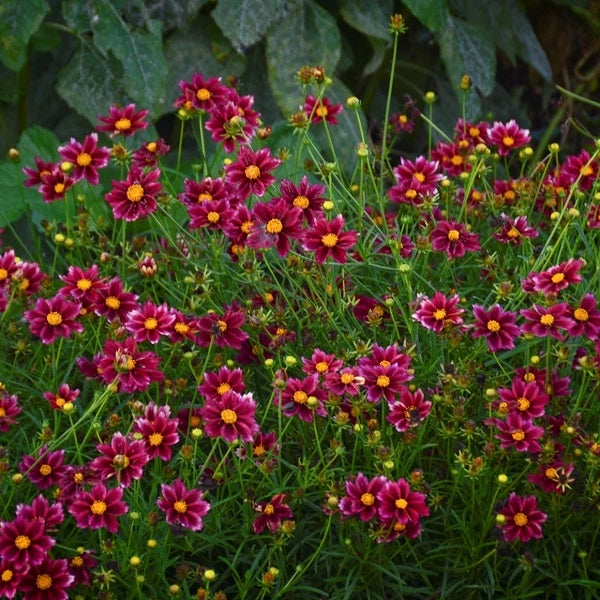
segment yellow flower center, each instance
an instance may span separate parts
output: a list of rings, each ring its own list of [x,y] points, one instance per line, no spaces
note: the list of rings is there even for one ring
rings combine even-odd
[[[95,500],[92,504],[90,508],[91,512],[96,515],[102,515],[106,512],[107,508],[107,506],[105,502],[100,500]]]
[[[498,406],[498,412],[501,414],[506,414],[508,411],[508,406],[507,402],[500,402]]]
[[[300,195],[293,199],[293,205],[294,207],[298,207],[304,210],[304,209],[308,208],[309,204],[309,201],[307,197],[302,195]]]
[[[42,464],[39,469],[39,473],[43,476],[47,476],[51,474],[52,472],[52,468],[50,465],[46,464]]]
[[[61,397],[56,397],[55,402],[56,406],[61,407],[66,403],[66,400]]]
[[[520,512],[519,512],[514,515],[513,520],[516,525],[520,527],[522,527],[526,525],[528,521],[527,517],[524,513]]]
[[[379,387],[385,387],[389,386],[390,382],[390,378],[388,376],[384,375],[379,375],[376,382]]]
[[[344,384],[349,384],[353,382],[355,378],[353,374],[351,373],[343,373],[340,378],[341,382]]]
[[[560,283],[561,282],[565,279],[565,277],[564,273],[560,272],[558,272],[551,277],[551,281],[556,284]]]
[[[214,224],[218,222],[220,218],[220,214],[218,212],[214,211],[210,211],[207,215],[207,220],[212,223]]]
[[[510,147],[514,145],[515,141],[513,137],[509,136],[504,136],[502,139],[503,144]]]
[[[253,224],[252,221],[244,221],[240,226],[240,230],[245,234],[249,234]]]
[[[521,397],[517,399],[517,406],[520,411],[525,411],[529,408],[531,403],[528,399],[524,397]]]
[[[130,356],[128,354],[125,361],[125,365],[124,365],[126,370],[130,371],[134,369],[136,365],[136,361]]]
[[[141,185],[136,183],[128,187],[126,194],[127,199],[131,202],[138,202],[142,199],[144,194],[144,190]]]
[[[228,383],[224,382],[219,385],[217,389],[217,394],[222,395],[231,390],[231,386]]]
[[[213,200],[213,196],[209,193],[200,193],[197,198],[197,202],[200,203],[207,201],[211,201]]]
[[[425,181],[425,176],[424,174],[420,172],[416,172],[414,175],[415,178],[421,183]]]
[[[121,303],[119,299],[114,296],[110,296],[105,299],[105,303],[108,308],[115,310],[119,309]]]
[[[580,174],[583,176],[589,176],[593,174],[593,170],[591,166],[589,165],[583,165],[580,170]]]
[[[529,372],[524,374],[523,379],[528,383],[529,383],[535,380],[535,375],[532,373]]]
[[[72,558],[70,562],[71,566],[73,566],[77,568],[80,568],[84,566],[84,562],[82,558],[79,556],[77,556]]]
[[[222,320],[218,320],[217,323],[219,329],[221,333],[224,333],[227,329],[227,324],[226,322]]]
[[[254,165],[249,165],[249,166],[245,168],[244,172],[247,179],[254,180],[258,179],[260,176],[260,170],[258,166]]]
[[[362,504],[366,506],[370,506],[374,504],[375,500],[375,498],[372,494],[367,492],[367,493],[362,494],[360,499]]]
[[[0,407],[0,418],[4,418],[6,415],[6,410],[4,408]]]
[[[62,183],[59,182],[54,185],[54,189],[55,193],[60,194],[65,191],[65,185]]]
[[[121,118],[115,122],[115,128],[119,131],[125,131],[130,129],[132,124],[130,120],[126,118]]]
[[[221,417],[223,421],[227,424],[232,424],[236,423],[237,419],[237,415],[235,411],[230,409],[225,409],[221,411]]]
[[[81,153],[77,156],[76,161],[79,166],[85,167],[91,164],[92,160],[92,158],[89,153],[82,152],[84,153]]]
[[[543,315],[542,315],[539,322],[545,326],[552,326],[555,320],[553,315],[548,313]]]
[[[408,117],[404,114],[400,114],[398,117],[398,123],[401,124],[406,124],[408,121]]]
[[[297,391],[293,393],[293,400],[297,403],[301,404],[305,404],[308,398],[308,396],[304,391],[300,390]]]
[[[469,128],[469,135],[472,137],[479,137],[480,133],[480,129],[474,126]]]
[[[322,104],[319,104],[316,109],[315,112],[318,117],[324,118],[328,115],[328,111],[327,107]]]
[[[444,320],[447,314],[447,313],[445,309],[437,309],[433,314],[434,319],[438,321]]]
[[[409,199],[414,199],[417,195],[417,194],[416,190],[412,189],[408,189],[405,193],[405,197]]]
[[[6,269],[2,268],[0,268],[0,281],[5,280],[8,276],[8,272]]]
[[[329,370],[328,369],[328,365],[325,361],[321,361],[315,364],[315,370],[319,373],[324,373]]]
[[[148,440],[151,446],[155,446],[156,447],[163,443],[163,435],[157,432],[155,432],[150,435]]]
[[[263,510],[263,513],[267,515],[271,515],[274,514],[275,510],[272,504],[271,505],[270,503],[266,505]]]
[[[546,478],[551,479],[556,479],[557,477],[557,471],[554,467],[550,467],[545,470],[545,474]]]
[[[182,322],[179,322],[175,324],[174,328],[176,332],[180,334],[184,334],[188,333],[190,328],[187,324]]]
[[[51,587],[52,583],[52,577],[47,574],[39,574],[36,578],[36,587],[41,590],[47,590]]]
[[[487,329],[491,332],[497,332],[501,329],[500,325],[497,321],[492,319],[493,320],[488,321],[487,325]]]
[[[122,454],[118,454],[113,458],[112,465],[120,469],[124,469],[128,467],[130,464],[130,460],[126,455]]]
[[[458,166],[462,164],[463,162],[463,157],[460,155],[453,155],[451,159],[451,163],[455,166]]]
[[[281,232],[283,228],[283,226],[282,222],[278,219],[274,218],[274,219],[269,220],[266,226],[266,231],[271,234],[277,234]]]
[[[155,142],[150,142],[146,145],[146,149],[150,152],[152,153],[156,152],[157,148],[157,143]]]
[[[24,550],[28,548],[31,544],[31,541],[29,537],[24,535],[18,535],[15,539],[15,546],[20,550]]]
[[[408,503],[406,499],[400,498],[398,499],[396,499],[395,504],[396,508],[403,510],[408,506]]]
[[[514,227],[512,227],[508,230],[507,235],[507,237],[512,238],[514,239],[520,235],[519,231]]]
[[[210,99],[211,95],[210,91],[205,88],[201,88],[196,92],[196,97],[201,101],[206,101]]]
[[[179,513],[182,514],[186,512],[187,510],[187,504],[186,502],[182,500],[177,500],[173,505],[174,510]]]
[[[84,481],[84,477],[82,473],[78,472],[73,475],[73,480],[76,484],[80,484]]]
[[[54,311],[49,313],[46,317],[46,320],[49,325],[56,326],[60,325],[62,322],[62,317],[60,313]]]
[[[390,362],[384,359],[385,360],[380,361],[379,364],[379,365],[384,367],[386,368],[390,366],[391,364]]]
[[[452,229],[448,232],[447,237],[449,241],[454,242],[458,241],[460,237],[460,234],[458,230]]]
[[[0,577],[3,582],[8,582],[12,579],[13,575],[13,572],[9,569],[5,569],[2,573]]]
[[[156,318],[152,317],[149,317],[145,319],[144,324],[145,329],[149,330],[153,330],[157,328],[158,324],[158,322]]]
[[[30,282],[27,278],[24,278],[19,287],[20,290],[23,291],[27,290],[29,288]]]
[[[263,455],[266,451],[263,445],[258,445],[253,448],[253,452],[254,456],[259,457]]]
[[[190,419],[190,425],[193,427],[197,427],[200,425],[201,421],[201,419],[197,416],[192,416]]]
[[[589,315],[588,311],[580,307],[576,309],[575,309],[574,313],[573,313],[576,320],[581,321],[587,321],[589,317]]]
[[[332,233],[329,233],[322,236],[321,240],[324,246],[331,248],[335,246],[337,244],[338,240],[338,236]]]
[[[91,288],[92,284],[92,282],[88,279],[84,278],[77,280],[76,286],[79,290],[84,291],[86,291]]]
[[[514,441],[521,441],[525,438],[525,434],[523,430],[516,430],[518,431],[514,431],[511,435]]]

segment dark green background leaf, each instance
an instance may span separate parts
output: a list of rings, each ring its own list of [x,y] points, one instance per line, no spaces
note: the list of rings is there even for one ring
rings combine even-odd
[[[446,0],[403,0],[403,4],[406,5],[414,16],[429,29],[434,32],[438,32],[445,28],[450,17]]]
[[[367,35],[384,40],[391,41],[391,36],[389,32],[389,19],[393,12],[393,4],[392,0],[381,0],[377,2],[370,0],[347,0],[342,7],[340,13],[346,22],[359,31]]]

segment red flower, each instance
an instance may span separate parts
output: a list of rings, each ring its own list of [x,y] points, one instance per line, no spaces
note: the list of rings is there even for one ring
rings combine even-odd
[[[99,175],[98,170],[105,167],[108,164],[111,152],[107,147],[98,147],[98,134],[92,133],[85,137],[83,144],[71,138],[70,143],[66,145],[58,147],[58,152],[63,159],[73,164],[74,168],[71,174],[75,181],[85,179],[92,185],[99,185]]]
[[[542,488],[542,490],[548,493],[554,493],[563,494],[574,480],[571,476],[574,468],[572,464],[566,465],[561,458],[555,458],[550,464],[541,464],[537,473],[528,475],[528,481]]]
[[[437,184],[443,177],[438,171],[439,165],[437,161],[429,161],[425,156],[418,156],[414,162],[401,157],[401,164],[393,170],[398,183],[388,191],[391,201],[397,203],[405,203],[416,204],[425,197],[434,195],[437,191]]]
[[[75,402],[80,393],[80,389],[71,389],[68,384],[61,384],[56,394],[51,392],[44,392],[43,396],[54,410],[61,410],[67,402],[71,403]]]
[[[380,503],[380,497],[387,483],[387,479],[383,476],[377,476],[370,480],[359,472],[354,481],[350,478],[345,482],[346,496],[341,499],[339,504],[341,512],[344,517],[358,516],[364,522],[368,521],[377,515]]]
[[[156,167],[158,164],[158,158],[167,154],[170,150],[170,146],[166,143],[164,139],[160,138],[155,141],[145,142],[133,153],[131,163],[132,168],[137,169],[150,169]]]
[[[470,145],[463,142],[449,143],[440,141],[432,151],[431,155],[432,159],[438,162],[445,173],[451,176],[456,177],[460,176],[462,172],[470,172],[473,166],[467,161],[467,157]]]
[[[536,381],[526,382],[521,377],[515,377],[512,382],[510,389],[506,388],[498,388],[498,394],[502,402],[506,402],[508,410],[516,413],[526,419],[538,418],[545,415],[545,407],[549,399],[542,389]]]
[[[229,391],[233,391],[239,394],[243,393],[245,387],[242,370],[238,368],[231,369],[223,365],[218,372],[205,372],[203,381],[197,388],[200,393],[208,400],[214,400],[219,398]]]
[[[76,521],[77,526],[81,528],[98,529],[105,528],[111,533],[117,533],[119,525],[116,518],[128,512],[128,506],[122,501],[123,491],[121,487],[107,489],[102,483],[98,483],[89,491],[79,491],[69,506],[69,511]]]
[[[176,479],[171,485],[161,484],[161,497],[157,500],[157,504],[160,509],[166,513],[166,521],[171,525],[179,525],[193,531],[200,531],[203,527],[202,517],[206,515],[210,508],[210,503],[204,500],[202,492],[197,489],[192,489],[188,490],[184,484],[180,479]]]
[[[0,256],[0,288],[8,287],[10,284],[12,276],[18,271],[18,267],[14,250],[8,250],[1,255]]]
[[[432,248],[437,251],[444,251],[450,259],[461,257],[468,251],[476,251],[480,249],[480,244],[478,240],[478,234],[471,233],[466,229],[465,225],[456,222],[440,221],[432,232],[431,237]]]
[[[514,340],[520,335],[520,329],[516,325],[516,313],[504,310],[501,306],[497,304],[487,310],[482,306],[476,304],[472,307],[475,320],[473,335],[474,338],[485,337],[489,348],[491,352],[513,349],[515,346]]]
[[[335,357],[335,354],[328,354],[317,347],[309,360],[302,356],[303,372],[308,375],[316,373],[322,377],[326,376],[329,373],[339,370],[343,365],[343,361]]]
[[[19,588],[22,575],[15,567],[12,563],[3,558],[0,561],[0,597],[6,598],[12,600],[15,596]]]
[[[28,296],[31,296],[39,291],[46,276],[41,270],[37,263],[25,262],[21,262],[17,264],[17,269],[12,276],[12,280],[16,285],[18,290]]]
[[[500,433],[494,437],[501,441],[500,447],[505,448],[509,448],[514,447],[517,451],[522,452],[540,453],[542,449],[541,446],[537,440],[542,436],[544,432],[543,428],[535,426],[530,419],[525,418],[514,412],[512,412],[507,415],[506,421],[496,419],[494,422]]]
[[[5,390],[0,390],[0,432],[4,433],[8,431],[11,425],[18,423],[15,417],[22,413],[22,409],[19,405],[17,396],[8,394]]]
[[[357,234],[354,230],[348,231],[342,231],[345,221],[342,215],[338,215],[331,220],[328,220],[322,217],[317,219],[313,222],[312,228],[306,231],[302,237],[302,243],[305,250],[315,252],[315,259],[318,264],[324,263],[326,259],[330,257],[335,261],[339,263],[345,263],[347,259],[347,250],[354,246],[357,240]]]
[[[426,295],[420,302],[419,309],[411,316],[423,326],[438,333],[442,332],[445,327],[463,324],[462,316],[464,309],[456,307],[460,300],[459,296],[455,294],[449,298],[440,292],[436,292],[430,300]]]
[[[523,238],[536,238],[539,234],[537,230],[527,224],[527,218],[524,216],[520,216],[513,220],[513,219],[507,216],[504,216],[504,223],[500,231],[493,234],[493,237],[499,241],[520,246]]]
[[[25,187],[33,187],[41,185],[44,181],[52,172],[57,167],[56,163],[42,160],[39,156],[35,156],[34,159],[36,165],[35,169],[29,167],[25,167],[21,170],[28,177],[24,182]]]
[[[227,200],[214,200],[210,202],[205,202],[189,206],[187,210],[190,217],[189,229],[206,228],[216,230],[223,230],[233,215],[234,211]]]
[[[342,110],[342,104],[333,104],[325,97],[319,99],[312,95],[307,95],[305,99],[304,108],[305,115],[316,123],[326,121],[332,124],[337,124],[338,122],[335,116],[339,114]]]
[[[520,326],[523,333],[531,333],[538,337],[544,337],[549,335],[558,340],[562,340],[564,336],[558,329],[569,329],[573,324],[572,319],[567,316],[568,305],[565,303],[559,303],[547,308],[535,304],[532,309],[521,309],[520,314],[529,321]]]
[[[152,402],[147,408],[145,415],[136,419],[133,428],[134,433],[138,433],[143,436],[149,460],[157,457],[166,462],[170,460],[172,456],[172,446],[176,444],[179,440],[178,427],[180,422],[175,418],[170,418],[170,407],[166,406],[156,407]]]
[[[194,180],[186,178],[184,181],[184,193],[179,195],[178,198],[188,209],[198,204],[215,201],[228,199],[224,181],[218,178],[215,179],[208,177],[198,182]]]
[[[23,576],[20,584],[19,589],[27,600],[67,600],[68,596],[67,590],[74,585],[74,576],[69,572],[67,559],[53,559],[46,556],[40,564],[33,567]]]
[[[97,292],[105,287],[106,283],[104,279],[100,278],[97,265],[93,265],[88,269],[84,270],[77,266],[69,266],[67,274],[58,277],[65,283],[59,290],[58,295],[64,296],[78,302],[80,302],[83,308],[88,309],[97,300]]]
[[[388,403],[392,403],[401,392],[404,387],[402,384],[412,379],[412,374],[408,373],[406,369],[396,364],[391,364],[387,366],[379,365],[372,366],[364,364],[360,366],[359,374],[364,380],[363,384],[366,390],[366,398],[368,402],[378,403],[383,395]]]
[[[408,388],[404,387],[400,390],[399,399],[390,403],[390,411],[385,419],[394,426],[397,431],[404,432],[417,425],[427,417],[431,409],[432,403],[424,399],[424,395],[421,389],[417,389],[412,393]]]
[[[22,516],[16,518],[11,522],[3,522],[0,527],[0,556],[17,570],[24,571],[41,563],[52,546],[56,543],[54,539],[46,535],[44,523],[40,520],[26,518]]]
[[[95,127],[98,131],[109,132],[111,137],[120,134],[126,137],[132,136],[136,132],[147,128],[148,122],[142,120],[149,114],[149,110],[141,110],[136,113],[136,106],[132,103],[123,108],[113,105],[109,107],[109,116],[99,116],[98,118],[104,125]]]
[[[75,180],[64,172],[56,165],[49,174],[44,177],[38,190],[42,194],[42,198],[45,203],[48,203],[63,199],[67,191],[75,182]]]
[[[506,518],[505,523],[502,528],[505,541],[512,541],[518,539],[523,542],[527,542],[531,539],[539,539],[543,537],[541,525],[546,521],[547,515],[541,511],[537,510],[537,498],[533,495],[521,497],[515,493],[511,493],[508,499],[507,505],[499,512]]]
[[[529,134],[529,130],[520,128],[514,119],[511,120],[505,124],[498,122],[494,122],[493,126],[487,131],[487,142],[498,147],[498,154],[501,156],[507,156],[513,150],[523,146],[531,140],[531,136]]]
[[[358,395],[360,386],[364,385],[365,380],[360,374],[359,367],[346,367],[336,371],[329,371],[325,376],[324,388],[330,393],[339,396],[345,395],[352,396]]]
[[[237,439],[250,443],[259,430],[259,426],[255,419],[256,404],[251,394],[240,394],[234,391],[228,391],[218,398],[208,399],[200,412],[202,418],[204,422],[204,432],[210,437],[222,437],[230,443]]]
[[[534,286],[534,290],[546,294],[557,294],[572,284],[581,282],[581,276],[579,272],[583,264],[582,260],[572,258],[560,264],[551,267],[545,271],[539,273],[531,274]]]
[[[283,179],[280,184],[281,197],[287,201],[291,206],[302,209],[304,217],[309,225],[313,224],[316,218],[322,215],[322,205],[325,199],[322,195],[325,191],[325,186],[318,184],[310,185],[307,177],[303,175],[300,184],[296,185],[291,181],[287,179]]]
[[[254,507],[255,511],[261,514],[253,521],[253,529],[255,534],[260,534],[267,527],[272,534],[277,532],[283,520],[293,518],[293,514],[290,508],[285,502],[288,496],[284,494],[275,494],[269,502],[257,503]]]
[[[429,510],[425,501],[427,495],[415,491],[411,491],[409,483],[405,479],[401,478],[395,482],[386,481],[384,487],[378,495],[378,514],[380,519],[385,523],[393,523],[398,522],[403,524],[412,523],[419,523],[420,517],[429,515]]]
[[[45,444],[39,449],[37,459],[29,455],[24,455],[19,465],[20,471],[26,475],[30,481],[34,484],[41,490],[46,489],[58,483],[66,470],[64,463],[65,450],[48,451]]]
[[[92,460],[90,467],[96,471],[103,481],[113,477],[121,487],[129,487],[133,480],[138,480],[142,477],[144,467],[149,459],[145,444],[142,440],[128,440],[121,432],[116,432],[112,438],[110,444],[98,444],[97,449],[102,455]]]
[[[239,350],[242,346],[242,343],[250,336],[240,328],[245,324],[245,314],[234,304],[227,307],[225,312],[222,316],[215,313],[210,313],[202,317],[198,321],[198,344],[204,347],[209,347],[212,343],[219,347],[228,347]]]
[[[93,305],[94,312],[99,316],[104,316],[111,322],[117,319],[124,322],[128,313],[137,308],[137,295],[133,293],[124,291],[123,284],[119,277],[113,277],[106,285],[97,288],[97,296],[94,300]]]
[[[158,180],[161,173],[158,168],[147,172],[136,169],[130,169],[126,179],[122,181],[112,181],[112,190],[105,195],[106,202],[112,207],[114,218],[129,221],[134,221],[146,217],[157,209],[156,197],[163,187]]]
[[[275,181],[275,177],[270,173],[282,162],[278,159],[271,156],[271,152],[269,148],[261,148],[255,153],[250,148],[244,147],[239,150],[237,157],[237,161],[225,166],[227,177],[236,187],[241,197],[245,199],[253,194],[259,197],[264,195],[267,187]]]
[[[80,315],[81,304],[69,302],[59,295],[49,299],[38,298],[36,302],[35,308],[24,312],[25,317],[29,323],[29,328],[31,333],[40,337],[41,341],[45,344],[50,344],[58,337],[69,338],[73,332],[81,333],[84,329],[84,325],[74,320]]]
[[[137,342],[149,341],[150,343],[155,344],[160,340],[161,335],[167,335],[172,324],[175,320],[175,315],[171,314],[169,307],[164,303],[158,306],[150,301],[146,301],[141,307],[134,309],[128,313],[124,325],[125,329],[133,335],[133,339]]]
[[[34,499],[30,505],[18,504],[16,509],[15,516],[31,520],[37,520],[43,523],[47,531],[54,529],[64,521],[64,514],[61,501],[50,504],[46,498],[40,494]]]
[[[306,422],[312,422],[315,414],[324,417],[328,414],[324,405],[325,395],[324,391],[318,388],[319,382],[319,376],[315,373],[303,379],[293,378],[288,379],[284,389],[276,393],[273,399],[274,404],[281,406],[283,414],[287,417],[297,416],[302,420]]]
[[[560,172],[568,178],[571,184],[578,180],[578,189],[585,191],[591,189],[598,176],[600,165],[597,160],[591,160],[589,153],[585,150],[581,150],[578,156],[568,156]]]
[[[597,340],[600,335],[600,312],[597,308],[597,302],[595,296],[591,293],[587,293],[579,302],[576,308],[569,307],[566,314],[572,320],[573,324],[567,328],[567,332],[573,337],[584,336],[591,340]]]
[[[176,343],[187,340],[195,343],[198,330],[197,320],[195,317],[186,315],[175,309],[171,309],[170,313],[174,316],[174,320],[167,335],[168,335],[171,342]]]

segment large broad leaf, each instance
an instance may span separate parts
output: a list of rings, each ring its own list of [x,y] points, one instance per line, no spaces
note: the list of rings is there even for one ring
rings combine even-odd
[[[448,24],[438,36],[441,54],[446,70],[453,85],[457,90],[462,75],[467,74],[472,78],[473,84],[485,96],[489,95],[493,89],[495,81],[496,63],[495,48],[493,44],[483,33],[481,29],[470,23],[449,17]]]
[[[72,108],[85,117],[95,126],[98,121],[98,115],[107,114],[109,106],[116,103],[125,104],[128,99],[120,86],[119,73],[120,65],[106,59],[99,54],[94,48],[87,44],[82,44],[69,63],[61,72],[58,78],[56,87],[59,94]]]
[[[123,65],[123,85],[128,94],[143,108],[154,110],[164,97],[167,68],[162,49],[162,41],[160,32],[133,31],[123,19],[111,0],[95,0],[94,7],[96,13],[92,19],[92,26],[96,45],[107,57],[110,51]]]
[[[184,28],[189,22],[209,0],[145,0],[144,4],[149,16],[153,19],[161,21],[165,29],[175,28],[180,29]]]
[[[9,68],[16,71],[21,69],[25,63],[27,45],[31,36],[39,27],[51,7],[43,0],[28,0],[26,4],[21,0],[3,0],[0,4],[0,60]]]
[[[286,4],[285,0],[220,0],[211,14],[225,35],[231,42],[235,48],[241,51],[259,41],[267,32],[271,26],[283,16]]]
[[[446,0],[403,0],[403,4],[407,6],[414,16],[431,31],[436,32],[442,31],[446,26],[450,17]]]
[[[62,0],[61,9],[63,18],[68,26],[76,32],[79,33],[86,32],[91,30],[92,7],[92,0]]]
[[[389,31],[389,19],[393,12],[393,4],[392,0],[382,0],[375,2],[372,0],[346,0],[340,11],[342,16],[347,23],[359,31],[369,36],[389,41],[391,38]]]
[[[267,37],[267,65],[270,83],[277,102],[284,114],[295,112],[304,100],[301,96],[296,74],[301,67],[307,65],[323,65],[328,73],[332,74],[340,58],[341,48],[341,36],[334,17],[328,12],[310,0],[300,4],[282,20],[278,26],[270,31]]]

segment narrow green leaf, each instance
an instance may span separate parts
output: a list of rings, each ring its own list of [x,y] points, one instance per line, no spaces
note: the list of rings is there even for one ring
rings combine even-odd
[[[492,91],[495,83],[496,61],[494,44],[482,33],[481,29],[470,23],[449,17],[447,26],[438,36],[442,59],[452,84],[457,90],[462,75],[467,74],[472,78],[474,86],[485,96],[489,95]]]
[[[216,7],[211,13],[215,21],[232,44],[237,50],[241,51],[259,41],[269,28],[283,16],[286,4],[285,0],[219,0]]]
[[[270,83],[277,102],[284,114],[295,112],[303,101],[296,75],[297,71],[304,65],[323,65],[329,73],[333,73],[340,58],[341,50],[341,36],[334,17],[329,12],[309,0],[300,4],[282,20],[278,27],[272,29],[267,36],[267,65]]]
[[[393,4],[392,0],[380,0],[378,3],[371,0],[347,0],[342,7],[340,13],[346,22],[359,31],[369,36],[384,40],[391,41],[391,36],[388,29],[389,19],[393,12]]]
[[[92,19],[92,28],[94,32],[94,39],[98,48],[107,56],[111,51],[123,66],[123,76],[122,83],[129,95],[143,108],[148,108],[153,112],[164,95],[167,69],[162,49],[162,40],[160,35],[143,31],[132,31],[110,0],[95,0],[94,7],[96,13]]]
[[[446,0],[403,0],[403,4],[407,6],[414,16],[424,25],[433,32],[438,32],[443,30],[447,25],[450,16]]]
[[[26,7],[21,0],[3,0],[0,4],[0,59],[10,70],[19,71],[25,63],[27,46],[30,38],[37,30],[50,9],[49,5],[43,0],[28,0]]]

